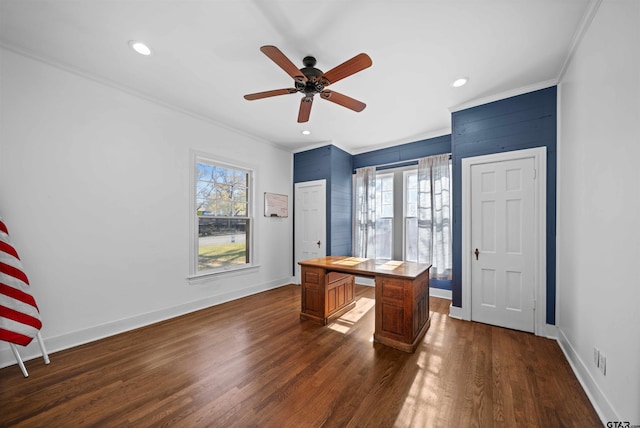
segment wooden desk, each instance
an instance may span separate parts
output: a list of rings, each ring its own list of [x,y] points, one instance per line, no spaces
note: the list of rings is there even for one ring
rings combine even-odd
[[[355,306],[355,296],[353,275],[375,278],[375,322],[374,341],[407,352],[414,352],[430,326],[429,297],[429,271],[430,265],[396,261],[386,261],[339,256],[329,256],[298,262],[301,266],[301,319],[308,319],[325,325],[332,319],[340,316]]]

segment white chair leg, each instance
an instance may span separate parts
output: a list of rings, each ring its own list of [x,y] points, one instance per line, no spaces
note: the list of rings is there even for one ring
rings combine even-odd
[[[28,373],[21,358],[15,345],[15,344],[11,343],[9,344],[14,354],[16,360],[25,378],[28,377]]]
[[[50,362],[47,352],[45,348],[43,340],[39,331],[38,332],[36,337],[40,348],[45,364],[49,364]]]

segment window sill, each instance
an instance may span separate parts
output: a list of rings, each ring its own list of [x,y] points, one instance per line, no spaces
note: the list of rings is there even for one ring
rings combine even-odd
[[[232,268],[225,270],[196,274],[188,276],[187,279],[190,285],[198,285],[209,281],[214,280],[248,274],[258,270],[260,267],[260,265],[253,265],[249,266],[245,266],[237,268]]]

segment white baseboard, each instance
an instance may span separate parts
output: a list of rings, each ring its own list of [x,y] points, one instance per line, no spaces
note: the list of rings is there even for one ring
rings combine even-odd
[[[450,290],[429,287],[429,293],[431,297],[444,298],[442,299],[452,300],[452,291]]]
[[[558,338],[558,329],[556,325],[546,324],[543,331],[539,332],[538,336],[542,336],[547,338],[557,340]]]
[[[560,328],[557,329],[558,336],[557,341],[578,380],[605,427],[607,421],[620,421],[621,419],[617,414],[599,387],[596,381],[591,374],[584,363]]]
[[[286,285],[292,283],[293,278],[285,278],[250,287],[163,309],[83,329],[53,337],[44,337],[45,330],[43,330],[43,338],[47,352],[51,355],[56,352],[74,347],[145,326],[200,310],[223,303]],[[26,347],[17,347],[23,362],[41,357],[40,350],[35,340]],[[3,347],[0,351],[0,368],[17,364],[13,354],[8,344],[2,343]],[[54,355],[51,359],[52,365],[55,361]]]
[[[617,421],[621,420],[589,371],[584,363],[560,328],[555,325],[546,324],[544,330],[537,335],[557,341],[560,347],[578,380],[602,422],[605,426],[607,421]],[[451,305],[449,317],[464,320],[467,313],[462,308]]]
[[[450,311],[449,316],[452,318],[463,320],[469,320],[465,318],[466,314],[466,312],[463,308],[455,306],[454,307],[452,303],[450,306]]]

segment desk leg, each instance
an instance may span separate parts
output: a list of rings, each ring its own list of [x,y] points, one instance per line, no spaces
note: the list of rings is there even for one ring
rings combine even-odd
[[[428,270],[424,274],[413,280],[392,278],[380,276],[376,277],[376,315],[374,341],[403,351],[413,353],[422,340],[430,325]]]
[[[328,324],[330,320],[337,318],[355,307],[355,286],[354,277],[351,275],[336,273],[324,269],[312,267],[302,266],[301,273],[302,279],[301,288],[301,307],[300,320],[309,320],[324,325]]]

